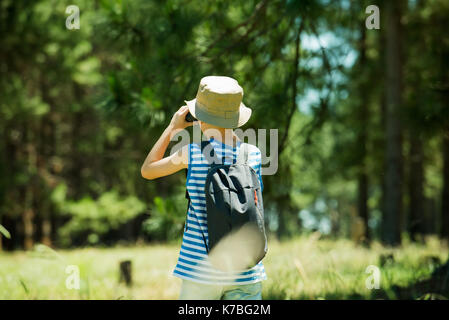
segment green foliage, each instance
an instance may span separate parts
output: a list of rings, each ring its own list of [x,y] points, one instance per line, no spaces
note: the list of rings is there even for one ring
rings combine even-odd
[[[73,239],[84,236],[87,243],[93,245],[98,243],[103,235],[112,230],[117,230],[120,226],[129,221],[138,215],[144,212],[146,205],[134,196],[120,197],[116,191],[110,191],[102,194],[99,198],[95,200],[89,197],[84,197],[77,201],[67,201],[63,203],[62,209],[71,219],[58,230],[62,245],[70,245]]]
[[[366,2],[302,0],[242,1],[157,0],[77,1],[80,10],[81,26],[80,30],[66,30],[65,25],[67,2],[52,0],[3,0],[0,5],[0,69],[3,75],[0,80],[0,209],[14,225],[22,223],[24,213],[31,209],[36,215],[34,222],[51,220],[57,226],[64,224],[55,242],[67,245],[79,242],[98,243],[113,229],[143,212],[142,203],[151,203],[152,213],[142,228],[149,239],[175,239],[180,235],[185,217],[185,202],[181,174],[149,182],[141,179],[139,168],[174,112],[186,100],[194,97],[201,77],[212,74],[230,76],[238,79],[245,91],[244,103],[254,110],[246,128],[277,129],[283,142],[277,175],[263,177],[267,216],[274,232],[282,223],[287,227],[279,232],[294,236],[303,230],[299,212],[306,210],[317,220],[327,221],[331,215],[347,231],[358,204],[358,177],[366,173],[368,184],[367,201],[372,222],[379,225],[382,207],[385,153],[385,64],[387,28],[363,33]],[[407,153],[410,137],[419,136],[425,143],[422,150],[426,215],[433,221],[440,216],[443,161],[440,143],[448,128],[447,87],[448,40],[446,36],[448,8],[447,0],[409,1],[402,14],[404,64],[402,122],[404,129],[404,173],[403,190],[406,207],[410,201],[407,191],[413,173],[407,168],[414,158]],[[23,235],[14,236],[15,228],[11,229],[13,247],[20,247]],[[296,41],[298,34],[300,40],[297,53]]]
[[[178,238],[182,234],[183,224],[186,218],[186,202],[185,198],[180,196],[163,198],[158,196],[154,198],[154,203],[151,207],[150,216],[143,224],[143,228],[144,232],[154,239],[161,240],[173,240]]]

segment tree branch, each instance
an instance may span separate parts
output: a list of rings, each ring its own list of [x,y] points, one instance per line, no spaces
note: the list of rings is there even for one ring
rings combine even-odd
[[[300,36],[303,30],[304,26],[304,21],[302,18],[298,29],[295,42],[295,55],[293,72],[292,79],[292,100],[291,107],[288,113],[286,127],[279,146],[279,150],[278,154],[281,154],[285,148],[285,143],[286,143],[293,115],[297,108],[296,98],[297,94],[297,83],[298,73],[300,54]]]

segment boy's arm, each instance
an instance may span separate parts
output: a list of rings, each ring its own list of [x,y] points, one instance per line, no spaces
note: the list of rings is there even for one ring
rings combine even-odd
[[[170,123],[147,156],[141,168],[141,176],[149,180],[169,175],[187,167],[188,165],[188,157],[187,146],[184,147],[170,156],[163,158],[169,143],[172,137],[181,130],[194,123],[185,121],[185,117],[188,112],[187,106],[182,106],[174,115]]]

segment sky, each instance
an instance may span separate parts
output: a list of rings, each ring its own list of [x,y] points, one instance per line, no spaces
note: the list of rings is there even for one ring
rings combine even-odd
[[[329,61],[332,66],[340,64],[347,68],[351,68],[357,59],[357,52],[343,39],[338,37],[332,32],[321,33],[318,37],[306,33],[305,32],[301,38],[301,45],[304,50],[320,53],[321,48],[320,46],[327,50],[332,50],[328,53],[336,53],[336,48],[340,51],[344,52],[344,55],[328,54]],[[319,90],[312,88],[308,88],[297,97],[298,106],[300,111],[305,114],[311,114],[312,106],[319,102],[320,93]],[[306,60],[303,66],[309,68],[320,68],[322,63],[321,58],[316,57]],[[339,72],[333,71],[332,76],[332,80],[336,82],[344,81],[343,75]]]

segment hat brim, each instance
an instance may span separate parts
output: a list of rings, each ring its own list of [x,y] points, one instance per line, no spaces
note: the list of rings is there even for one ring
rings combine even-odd
[[[195,118],[199,120],[219,127],[226,128],[236,128],[244,125],[250,118],[253,110],[249,108],[244,105],[243,102],[240,104],[239,111],[232,117],[225,118],[209,113],[202,108],[197,108],[196,98],[188,101],[186,99],[185,102],[188,107],[190,112]]]

